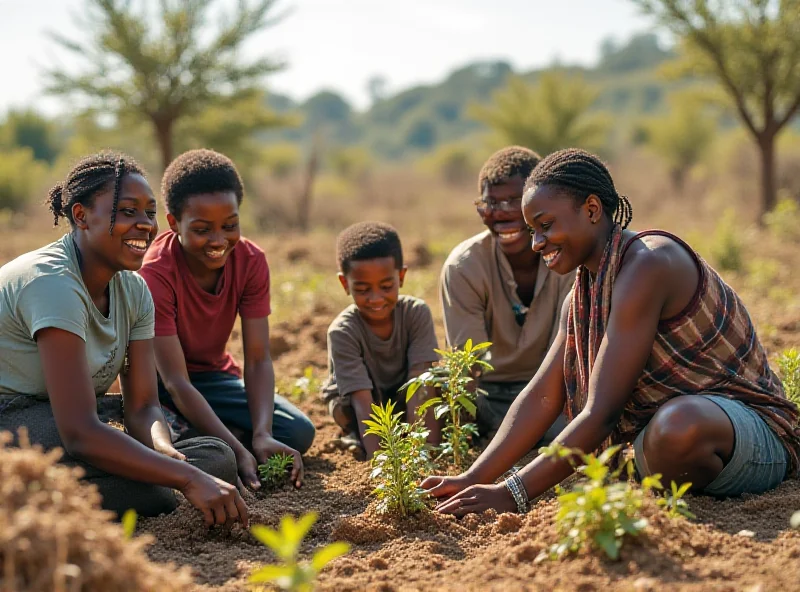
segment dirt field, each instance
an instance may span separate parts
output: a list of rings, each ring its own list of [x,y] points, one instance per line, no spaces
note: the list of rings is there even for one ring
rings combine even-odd
[[[391,220],[399,227],[411,269],[402,292],[425,298],[431,304],[441,344],[441,320],[435,282],[443,259],[455,243],[481,229],[468,214],[450,221],[451,201],[440,200],[420,215],[419,204],[399,201],[388,207],[388,200],[376,209],[344,209],[344,204],[320,203],[321,211],[330,212],[331,226],[317,228],[309,236],[251,236],[266,249],[271,266],[273,311],[271,344],[279,387],[284,394],[296,389],[295,400],[311,417],[318,429],[316,441],[306,457],[306,480],[300,491],[288,487],[267,493],[248,494],[252,522],[276,526],[282,515],[315,511],[321,514],[302,550],[309,556],[316,547],[337,539],[352,542],[352,552],[330,564],[318,581],[323,590],[651,590],[800,591],[800,533],[789,529],[790,515],[800,508],[800,481],[790,481],[765,496],[723,501],[693,497],[687,500],[698,521],[668,521],[662,513],[647,509],[651,524],[643,537],[624,546],[621,560],[613,563],[587,553],[560,563],[533,564],[538,552],[556,540],[553,499],[544,499],[526,516],[488,514],[461,519],[430,514],[401,522],[376,516],[370,508],[368,466],[332,445],[338,433],[314,393],[294,385],[308,367],[316,380],[324,377],[326,363],[325,336],[327,325],[348,301],[335,279],[334,230],[350,220],[335,219],[332,213],[348,211],[350,217]],[[191,568],[197,590],[246,590],[249,571],[273,560],[269,551],[240,528],[206,531],[198,514],[185,503],[174,515],[140,521],[136,534],[151,534],[156,542],[147,552],[152,560]],[[795,272],[800,247],[740,223],[733,231],[740,237],[743,261],[739,269],[723,272],[746,302],[772,360],[783,348],[800,345],[800,280]],[[713,249],[720,239],[712,234],[719,210],[712,199],[689,220],[683,209],[693,196],[672,208],[653,189],[649,200],[635,201],[634,228],[663,227]],[[60,236],[60,231],[30,233],[10,231],[0,250],[2,262]],[[241,340],[235,331],[229,346],[241,358]]]
[[[767,495],[722,501],[699,497],[687,499],[698,521],[671,521],[654,508],[647,511],[651,524],[644,537],[626,546],[618,563],[587,554],[559,563],[533,564],[539,552],[558,538],[552,521],[557,506],[553,499],[543,499],[528,516],[487,514],[459,519],[437,515],[420,516],[403,522],[378,516],[371,509],[367,466],[331,444],[339,433],[312,393],[299,403],[318,427],[317,441],[306,456],[306,482],[300,491],[289,487],[270,493],[251,494],[248,500],[254,522],[275,526],[284,513],[299,515],[312,509],[321,515],[303,549],[310,554],[314,548],[334,540],[347,540],[354,546],[350,554],[335,561],[320,577],[320,588],[326,590],[667,590],[797,590],[800,565],[800,533],[789,529],[789,518],[800,506],[800,482],[792,480]],[[246,577],[255,566],[271,561],[271,553],[239,528],[228,534],[217,531],[206,534],[194,510],[183,506],[175,515],[144,521],[143,530],[158,537],[150,553],[152,559],[191,566],[200,590],[246,590]],[[277,377],[299,376],[308,365],[322,378],[325,367],[325,328],[347,299],[338,293],[333,274],[328,279],[315,286],[316,296],[294,295],[304,302],[303,311],[284,316],[273,325],[273,347]],[[795,305],[777,307],[744,277],[729,274],[750,303],[771,355],[800,341],[800,316]],[[441,262],[411,269],[420,279],[411,291],[435,303],[435,279]],[[325,256],[315,262],[310,250],[303,264],[314,270],[323,268]],[[268,247],[282,257],[280,244],[268,242]]]

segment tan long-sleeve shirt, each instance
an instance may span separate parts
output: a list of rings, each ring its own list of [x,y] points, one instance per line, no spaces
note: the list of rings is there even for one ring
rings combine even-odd
[[[498,382],[528,381],[536,373],[557,333],[561,306],[574,283],[574,272],[563,276],[549,270],[544,264],[539,264],[533,300],[528,308],[525,323],[521,326],[517,324],[512,303],[524,307],[517,293],[517,287],[510,264],[487,230],[457,245],[447,258],[440,276],[440,296],[444,314],[445,331],[448,345],[462,346],[469,338],[476,342],[491,341],[493,345],[485,359],[496,369],[484,377],[485,381]]]

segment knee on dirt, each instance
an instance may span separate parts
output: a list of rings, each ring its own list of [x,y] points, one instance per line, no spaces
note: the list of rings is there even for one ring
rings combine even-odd
[[[648,424],[645,439],[645,452],[652,470],[658,470],[653,465],[660,467],[665,463],[674,464],[691,463],[706,454],[709,447],[706,427],[704,419],[706,415],[705,401],[694,397],[684,396],[668,401],[659,409]]]

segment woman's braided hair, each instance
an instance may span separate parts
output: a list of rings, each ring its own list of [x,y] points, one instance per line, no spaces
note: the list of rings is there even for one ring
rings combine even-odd
[[[570,190],[581,203],[592,193],[600,199],[606,214],[616,223],[625,229],[632,220],[632,207],[628,197],[618,194],[608,169],[597,156],[580,149],[565,149],[550,154],[539,163],[528,178],[525,185],[525,192],[535,187],[551,184],[561,186]]]
[[[127,174],[138,174],[145,176],[144,170],[131,158],[123,154],[114,152],[103,152],[82,158],[70,172],[64,182],[56,185],[49,192],[47,201],[48,206],[54,217],[54,224],[58,226],[59,218],[65,217],[73,226],[72,207],[76,202],[90,207],[96,194],[113,181],[113,201],[109,232],[113,233],[122,178]]]

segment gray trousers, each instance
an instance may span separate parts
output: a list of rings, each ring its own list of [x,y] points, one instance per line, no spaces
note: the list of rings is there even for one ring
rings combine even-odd
[[[85,473],[83,480],[97,486],[102,497],[102,507],[115,512],[119,515],[132,508],[141,516],[154,516],[171,512],[177,507],[178,501],[173,489],[132,480],[107,473],[64,453],[59,462],[68,466],[82,468]],[[0,431],[9,431],[16,437],[18,428],[22,426],[27,428],[30,443],[42,446],[45,451],[64,447],[59,435],[49,402],[26,397],[12,397],[4,394],[0,399]],[[175,448],[185,455],[189,463],[207,473],[234,485],[237,477],[237,466],[235,456],[231,448],[224,441],[211,437],[198,437],[175,443]],[[122,421],[121,397],[108,396],[98,398],[98,415],[105,424],[113,420]]]

